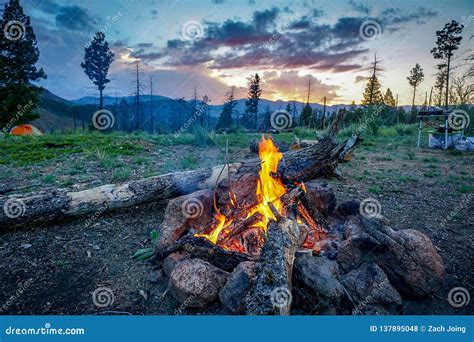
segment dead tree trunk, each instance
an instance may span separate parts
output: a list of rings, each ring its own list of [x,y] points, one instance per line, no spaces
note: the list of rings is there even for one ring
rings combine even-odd
[[[289,315],[292,298],[292,287],[291,283],[295,254],[301,242],[300,230],[295,220],[292,220],[279,216],[275,209],[274,214],[278,216],[278,221],[270,223],[267,239],[262,250],[261,258],[257,264],[257,276],[253,285],[246,297],[247,314],[252,315]]]
[[[172,198],[204,189],[213,189],[220,175],[230,174],[235,179],[246,173],[257,173],[260,169],[260,160],[252,161],[190,171],[171,173],[121,184],[112,184],[77,192],[72,192],[62,189],[32,194],[23,194],[4,196],[0,197],[0,216],[0,226],[5,227],[22,226],[45,222],[56,221],[77,216],[104,212],[110,210],[129,207],[135,205]],[[279,173],[286,182],[301,181],[306,181],[319,177],[334,175],[337,164],[348,160],[354,149],[362,140],[358,137],[354,137],[338,145],[329,139],[322,140],[317,144],[298,150],[286,152],[279,166]]]

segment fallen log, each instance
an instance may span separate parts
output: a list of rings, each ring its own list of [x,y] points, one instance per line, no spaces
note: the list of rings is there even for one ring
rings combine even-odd
[[[74,192],[64,189],[58,189],[31,194],[18,194],[0,197],[0,217],[0,226],[5,227],[23,226],[61,220],[82,215],[99,214],[110,210],[124,208],[140,204],[172,198],[204,189],[213,189],[222,175],[231,175],[234,180],[247,173],[257,173],[260,169],[260,161],[256,159],[251,161],[189,171],[170,173],[162,175],[120,184],[110,184],[82,191]],[[298,181],[307,181],[315,178],[336,175],[336,168],[337,164],[348,160],[355,148],[361,141],[360,137],[356,136],[340,144],[335,143],[328,139],[321,140],[319,143],[299,150],[295,150],[285,153],[278,169],[279,173],[288,184]]]
[[[300,230],[295,220],[286,218],[279,215],[277,211],[272,208],[277,220],[272,222],[269,227],[267,239],[263,248],[260,260],[257,262],[256,269],[257,276],[254,283],[246,297],[246,306],[248,315],[289,315],[292,299],[292,274],[296,251],[302,242],[301,237]]]

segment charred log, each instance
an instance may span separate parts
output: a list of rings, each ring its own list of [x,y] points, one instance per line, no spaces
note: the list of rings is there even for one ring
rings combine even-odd
[[[255,281],[246,298],[247,314],[252,315],[290,315],[292,283],[291,285],[293,267],[296,251],[301,243],[300,234],[300,230],[295,220],[280,217],[277,213],[278,221],[273,221],[270,225],[266,241],[262,251],[261,257],[256,266],[257,274]]]

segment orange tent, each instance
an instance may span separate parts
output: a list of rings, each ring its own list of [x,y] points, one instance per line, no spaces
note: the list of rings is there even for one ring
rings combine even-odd
[[[35,136],[38,135],[42,135],[41,131],[37,128],[34,126],[27,124],[23,125],[20,125],[15,127],[11,129],[10,134],[15,135],[31,135]]]

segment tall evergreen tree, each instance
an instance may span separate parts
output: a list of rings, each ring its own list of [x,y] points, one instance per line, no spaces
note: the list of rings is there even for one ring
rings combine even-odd
[[[376,75],[374,75],[369,78],[363,96],[362,104],[366,105],[381,104],[383,101],[383,95],[381,91],[381,86],[379,81]]]
[[[413,88],[412,108],[412,112],[414,110],[415,106],[415,102],[416,90],[417,88],[421,83],[424,79],[424,75],[423,70],[417,62],[415,66],[410,72],[410,75],[407,79],[409,83]]]
[[[24,14],[23,9],[18,0],[10,0],[5,5],[3,16],[1,20],[0,45],[0,126],[4,127],[28,122],[39,117],[34,112],[41,89],[31,83],[46,78],[45,72],[35,66],[38,61],[40,53],[37,47],[37,43],[35,34],[30,22],[30,17]]]
[[[381,86],[379,81],[377,77],[377,71],[380,71],[377,67],[378,61],[375,54],[374,62],[372,68],[372,76],[368,80],[363,96],[362,104],[366,105],[381,104],[383,103],[383,95],[381,91]]]
[[[227,99],[220,114],[216,127],[216,129],[226,129],[231,127],[232,123],[232,117],[234,108],[237,103],[235,100],[235,88],[233,85],[227,95]]]
[[[449,96],[449,76],[451,65],[451,60],[454,54],[453,52],[458,49],[462,38],[461,34],[464,27],[464,25],[460,24],[457,21],[453,20],[449,23],[447,23],[443,29],[439,31],[436,31],[436,45],[431,51],[435,59],[441,59],[445,61],[438,67],[442,68],[446,68],[445,73],[446,78],[445,91],[445,108],[447,109],[449,104],[448,100]]]
[[[100,100],[99,108],[103,109],[103,90],[105,89],[105,85],[111,81],[107,77],[110,66],[114,59],[114,55],[109,48],[108,43],[105,39],[105,34],[102,32],[97,32],[94,37],[89,46],[85,47],[85,51],[84,62],[80,64],[85,73],[98,89],[99,90]]]
[[[395,100],[391,91],[390,88],[387,88],[387,90],[384,96],[384,101],[383,99],[384,104],[391,107],[395,107],[396,103],[395,104]]]
[[[303,126],[313,128],[317,125],[314,118],[313,111],[312,107],[311,107],[308,102],[304,107],[300,115],[300,125]]]
[[[258,74],[254,74],[256,75],[250,80],[250,84],[248,94],[248,98],[246,102],[246,111],[244,115],[244,123],[248,128],[252,128],[257,129],[258,121],[258,106],[262,91],[260,87],[260,78]]]

